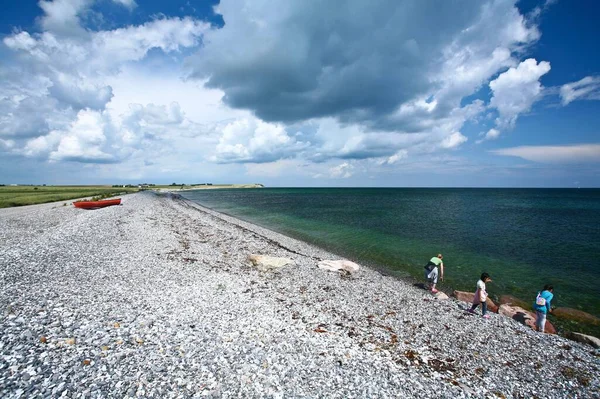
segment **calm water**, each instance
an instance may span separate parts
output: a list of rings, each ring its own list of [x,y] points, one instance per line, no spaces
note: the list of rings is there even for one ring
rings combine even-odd
[[[505,292],[531,302],[544,284],[550,283],[555,285],[556,305],[578,308],[600,317],[600,291],[598,284],[600,273],[600,189],[462,189],[312,188],[278,188],[274,189],[204,190],[184,192],[185,197],[203,205],[311,243],[362,263],[382,267],[399,276],[412,276],[422,279],[423,266],[430,257],[440,252],[444,254],[446,281],[441,287],[473,290],[481,272],[486,271],[491,274],[494,281],[487,286],[491,296],[496,299]]]

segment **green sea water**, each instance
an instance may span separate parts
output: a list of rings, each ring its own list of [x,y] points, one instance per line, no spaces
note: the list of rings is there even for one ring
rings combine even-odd
[[[446,290],[457,289],[474,291],[479,275],[484,271],[492,275],[493,281],[488,287],[491,297],[497,300],[503,294],[510,294],[531,303],[544,284],[553,284],[555,288],[555,306],[576,308],[600,317],[600,291],[598,284],[600,273],[600,189],[503,189],[425,188],[268,188],[236,190],[199,190],[183,192],[185,197],[202,205],[311,243],[358,262],[380,268],[400,277],[423,279],[423,267],[429,258],[440,252],[444,254],[445,280],[440,287]],[[595,327],[585,332],[600,333]]]

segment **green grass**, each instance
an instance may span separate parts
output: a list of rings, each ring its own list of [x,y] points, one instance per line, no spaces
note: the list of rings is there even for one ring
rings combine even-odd
[[[104,186],[0,186],[0,208],[37,204],[69,200],[78,198],[99,196],[106,197],[128,192],[136,192],[139,188],[128,188]]]

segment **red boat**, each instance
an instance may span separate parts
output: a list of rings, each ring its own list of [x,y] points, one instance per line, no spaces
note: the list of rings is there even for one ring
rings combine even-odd
[[[95,201],[81,201],[73,202],[73,205],[78,208],[87,209],[92,209],[101,208],[114,205],[120,205],[122,199],[118,198],[118,199],[103,200]]]

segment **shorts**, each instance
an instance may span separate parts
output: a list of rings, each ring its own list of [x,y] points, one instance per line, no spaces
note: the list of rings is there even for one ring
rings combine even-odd
[[[437,284],[438,278],[438,269],[439,268],[435,267],[431,271],[425,270],[425,279],[434,284]]]

